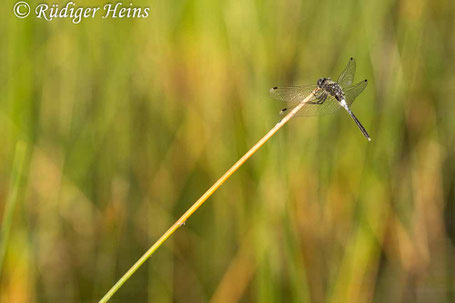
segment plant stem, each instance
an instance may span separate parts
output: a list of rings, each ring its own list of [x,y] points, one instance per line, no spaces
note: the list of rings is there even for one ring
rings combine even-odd
[[[144,263],[147,259],[151,257],[156,250],[180,227],[185,224],[186,220],[211,196],[211,195],[261,147],[303,107],[313,96],[312,92],[281,120],[245,154],[228,170],[179,218],[146,252],[117,282],[104,296],[99,302],[102,303],[107,302],[117,291]]]
[[[14,213],[18,202],[21,188],[21,182],[23,178],[24,174],[24,168],[27,156],[27,147],[25,143],[20,140],[16,145],[15,154],[13,163],[9,189],[4,211],[4,215],[0,229],[0,275],[1,277],[5,257],[7,250]]]

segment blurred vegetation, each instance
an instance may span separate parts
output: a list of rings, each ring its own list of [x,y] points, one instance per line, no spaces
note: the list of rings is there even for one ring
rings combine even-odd
[[[351,56],[357,58],[357,80],[369,79],[369,84],[352,108],[374,140],[369,144],[346,114],[294,119],[243,167],[118,292],[112,302],[455,302],[455,72],[455,2],[450,0],[356,1],[232,1],[137,1],[133,4],[152,8],[148,19],[92,19],[74,25],[68,20],[43,21],[35,18],[19,19],[12,14],[13,1],[7,1],[0,10],[0,128],[2,132],[0,150],[0,253],[0,302],[96,302],[147,248],[234,162],[278,121],[279,104],[268,96],[270,86],[313,83],[321,76],[336,77]],[[100,1],[80,1],[80,5],[105,4]]]

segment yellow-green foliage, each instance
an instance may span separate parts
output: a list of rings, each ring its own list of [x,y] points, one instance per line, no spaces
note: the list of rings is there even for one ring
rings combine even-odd
[[[291,121],[229,180],[118,292],[112,302],[409,302],[453,302],[455,289],[454,227],[455,173],[455,38],[454,34],[455,2],[447,0],[359,1],[209,1],[138,1],[133,4],[151,7],[149,19],[86,19],[76,26],[68,20],[17,19],[12,12],[13,2],[2,3],[0,14],[0,213],[2,225],[0,244],[6,253],[0,261],[0,302],[95,302],[213,182],[279,120],[280,104],[267,95],[271,86],[315,83],[319,76],[336,77],[351,56],[357,59],[356,80],[368,79],[370,83],[351,108],[370,133],[373,141],[368,143],[346,113]]]

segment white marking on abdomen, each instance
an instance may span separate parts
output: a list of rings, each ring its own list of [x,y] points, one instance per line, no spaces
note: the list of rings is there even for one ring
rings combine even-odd
[[[340,102],[341,106],[345,108],[347,110],[349,110],[348,106],[345,100],[346,99],[342,99]]]

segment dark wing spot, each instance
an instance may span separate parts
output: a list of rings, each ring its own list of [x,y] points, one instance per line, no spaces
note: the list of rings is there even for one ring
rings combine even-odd
[[[280,112],[281,114],[288,110],[287,108],[283,108]]]
[[[355,58],[351,57],[350,60],[353,60]]]
[[[271,89],[275,90],[279,87],[276,86]]]
[[[367,78],[366,80],[365,78],[364,82],[368,82]]]

